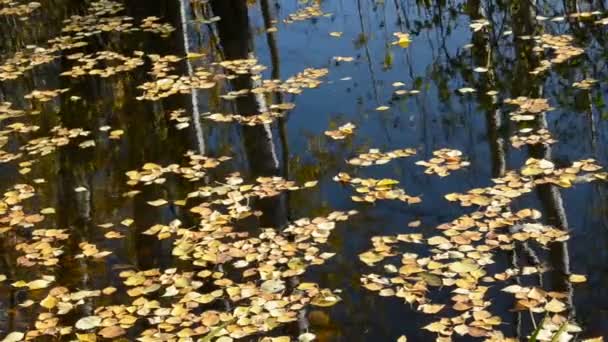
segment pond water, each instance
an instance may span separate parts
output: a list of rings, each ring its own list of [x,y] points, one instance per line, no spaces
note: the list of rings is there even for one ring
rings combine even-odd
[[[600,167],[608,165],[607,50],[607,1],[565,1],[251,0],[127,0],[121,1],[21,0],[0,2],[0,123],[0,185],[4,194],[0,206],[0,340],[120,340],[283,341],[335,341],[520,340],[581,340],[608,336],[608,212],[606,174]]]

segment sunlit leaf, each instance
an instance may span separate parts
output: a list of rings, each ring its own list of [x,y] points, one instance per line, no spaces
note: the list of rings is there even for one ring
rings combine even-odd
[[[88,330],[96,328],[101,324],[102,320],[102,318],[98,316],[88,316],[80,319],[75,323],[75,327],[80,330]]]

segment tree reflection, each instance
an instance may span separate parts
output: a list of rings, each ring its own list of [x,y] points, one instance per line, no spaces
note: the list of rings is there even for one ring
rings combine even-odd
[[[98,146],[92,150],[69,146],[40,161],[41,176],[48,180],[38,195],[58,207],[56,217],[45,222],[72,233],[59,267],[53,269],[61,284],[76,288],[99,288],[110,283],[111,266],[142,270],[175,267],[171,241],[141,234],[155,224],[191,219],[187,210],[174,203],[192,192],[192,183],[171,181],[142,189],[142,193],[132,198],[121,196],[132,188],[125,185],[124,173],[150,162],[165,165],[182,162],[179,157],[192,148],[204,155],[224,155],[226,151],[244,150],[244,156],[235,156],[233,165],[249,180],[264,177],[319,179],[329,185],[312,198],[285,193],[273,198],[253,201],[250,207],[262,213],[258,225],[280,229],[289,224],[293,212],[328,212],[334,207],[357,206],[330,178],[342,170],[368,177],[394,177],[390,172],[399,173],[399,181],[416,190],[432,192],[419,207],[366,206],[357,227],[329,241],[340,256],[336,273],[317,275],[329,283],[356,287],[343,303],[348,317],[322,317],[325,325],[337,324],[347,338],[371,338],[368,331],[389,335],[402,328],[397,320],[377,322],[393,315],[393,310],[377,317],[360,309],[368,304],[383,310],[391,305],[360,295],[357,281],[362,269],[356,255],[370,236],[384,235],[394,228],[376,227],[379,221],[401,229],[404,218],[423,216],[431,222],[464,213],[468,208],[446,208],[440,200],[446,189],[488,185],[490,178],[500,178],[529,158],[545,159],[561,167],[567,164],[563,159],[590,153],[603,160],[604,89],[573,90],[570,84],[583,78],[605,79],[606,29],[572,17],[553,22],[538,16],[605,9],[605,1],[436,1],[328,1],[319,3],[339,9],[324,19],[290,25],[280,24],[281,6],[305,6],[300,2],[276,4],[269,0],[152,1],[144,3],[127,0],[127,11],[137,19],[158,14],[178,27],[177,38],[164,41],[137,33],[130,36],[99,33],[82,52],[144,50],[148,53],[184,55],[201,54],[204,58],[186,58],[178,73],[190,76],[211,60],[235,60],[269,56],[271,79],[281,79],[281,71],[292,70],[311,62],[333,68],[326,92],[310,97],[304,104],[361,113],[364,121],[354,139],[338,146],[326,143],[320,125],[300,142],[297,136],[288,137],[288,118],[278,118],[275,123],[251,127],[239,125],[234,131],[209,123],[200,114],[215,108],[244,116],[266,113],[271,105],[286,101],[281,93],[262,95],[246,92],[233,100],[224,100],[222,85],[235,92],[260,87],[260,80],[244,73],[211,90],[190,89],[190,93],[151,103],[136,101],[137,86],[150,79],[147,68],[101,80],[94,77],[72,81],[57,76],[70,62],[63,53],[56,61],[0,86],[2,99],[12,100],[18,107],[40,109],[41,133],[57,125],[90,130]],[[364,149],[378,147],[383,134],[391,134],[385,119],[393,119],[396,139],[385,142],[391,148],[416,147],[429,153],[438,145],[466,145],[478,167],[461,178],[431,179],[406,161],[370,169],[352,169],[343,161]],[[511,254],[503,253],[499,267],[549,266],[549,275],[514,280],[521,284],[547,285],[549,289],[566,293],[569,318],[574,318],[573,288],[569,280],[572,252],[586,249],[571,242],[552,243],[546,252],[530,243],[517,243]],[[30,26],[10,19],[0,28],[1,44],[6,53],[57,35],[65,16],[83,11],[81,2],[55,0]],[[565,231],[577,228],[577,216],[567,214],[577,203],[567,202],[559,186],[544,184],[536,187],[534,194],[508,208],[514,211],[520,203],[539,206],[547,223]],[[588,54],[543,74],[532,73],[546,56],[534,38],[543,33],[571,33]],[[529,123],[510,122],[502,100],[519,96],[549,99],[563,110],[559,118],[544,113]],[[509,135],[522,129],[552,129],[566,148],[537,145],[520,149],[510,148]],[[34,89],[69,87],[82,98],[80,102],[66,98],[43,105],[23,100],[23,96]],[[331,29],[344,8],[344,37],[333,46],[299,46],[290,39],[317,38]],[[1,238],[0,270],[15,281],[26,272],[13,265],[14,240]],[[132,217],[135,222],[123,243],[106,240],[99,225]],[[95,242],[114,253],[105,263],[74,258],[81,242]],[[362,47],[365,61],[336,65],[329,62],[332,56],[314,57],[317,51],[339,54],[342,45],[351,48],[356,55]],[[172,108],[185,108],[192,111],[191,131],[173,129],[165,116]],[[410,50],[390,50],[391,31],[409,32],[417,39]],[[24,293],[8,286],[0,288],[0,309],[15,308]],[[388,85],[402,79],[422,94],[415,98],[398,98]],[[532,324],[527,313],[517,314],[512,332],[523,340]],[[122,141],[111,142],[98,129],[101,124],[126,130]],[[22,312],[12,310],[0,318],[11,329],[19,328]],[[402,106],[380,116],[367,111],[388,100]],[[607,213],[602,192],[592,197],[604,221]],[[487,19],[490,25],[480,30],[469,30],[468,23]],[[512,303],[495,303],[502,316],[509,318]],[[169,199],[167,207],[151,208],[148,201],[160,198]],[[300,314],[298,333],[309,329],[303,309]],[[475,88],[475,94],[459,94],[454,84]],[[342,87],[336,74],[354,79],[352,86]],[[385,50],[391,63],[372,58]],[[213,15],[221,17],[218,22],[199,24]],[[89,315],[95,306],[86,304],[82,312]],[[311,55],[310,59],[297,59],[303,51]],[[23,175],[24,182],[31,182],[34,176]],[[203,181],[209,185],[214,179],[211,175]],[[291,291],[300,279],[292,278]],[[282,54],[299,60],[281,59]],[[394,56],[403,57],[401,66]],[[473,72],[476,66],[487,71]],[[359,89],[363,95],[353,98]]]
[[[224,59],[229,60],[247,59],[255,56],[250,28],[247,5],[245,0],[215,0],[211,2],[214,13],[222,18],[230,18],[230,20],[219,20],[218,25],[218,31]],[[273,128],[269,123],[258,126],[243,126],[241,130],[243,137],[243,143],[246,153],[249,169],[253,178],[273,176],[281,176],[280,157],[277,146],[277,141],[274,136]],[[286,198],[283,194],[275,198],[256,201],[255,207],[263,213],[260,219],[262,226],[269,226],[279,228],[286,226],[288,218]],[[268,111],[269,104],[267,98],[262,94],[254,94],[249,92],[244,95],[237,97],[235,101],[235,113],[245,116],[255,115]],[[234,91],[249,90],[257,87],[249,74],[238,76],[230,82]]]

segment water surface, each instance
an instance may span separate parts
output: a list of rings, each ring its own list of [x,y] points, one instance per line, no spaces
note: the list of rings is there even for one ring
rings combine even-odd
[[[244,337],[244,341],[285,334],[295,339],[304,332],[314,333],[320,341],[394,341],[403,334],[411,341],[433,340],[437,334],[421,328],[441,317],[452,317],[448,307],[435,315],[424,314],[400,298],[379,296],[361,286],[361,277],[369,273],[384,273],[383,268],[366,266],[358,256],[372,247],[372,237],[416,233],[428,238],[442,233],[436,227],[480,208],[447,201],[444,195],[493,185],[492,180],[522,167],[528,158],[545,159],[562,169],[581,159],[594,158],[599,165],[608,165],[606,107],[606,25],[597,22],[606,16],[604,1],[419,1],[327,0],[316,2],[261,0],[178,1],[174,0],[123,1],[123,10],[102,16],[128,16],[136,28],[146,17],[155,16],[175,29],[171,33],[119,30],[91,32],[81,39],[88,44],[52,52],[53,59],[0,82],[0,97],[26,115],[2,120],[3,129],[16,122],[40,126],[37,131],[7,133],[3,150],[24,155],[1,164],[0,182],[5,192],[20,183],[34,186],[36,196],[18,204],[28,216],[51,206],[43,221],[1,232],[0,284],[0,335],[35,330],[39,312],[49,312],[38,304],[53,286],[64,286],[71,291],[118,287],[115,295],[88,298],[59,322],[68,327],[100,306],[133,302],[119,274],[126,270],[172,269],[198,272],[206,268],[173,255],[175,235],[163,240],[142,233],[152,226],[177,220],[194,230],[202,219],[188,210],[206,200],[179,202],[201,186],[221,186],[227,175],[239,171],[246,184],[259,177],[278,176],[300,184],[317,179],[317,186],[246,203],[261,215],[234,222],[236,230],[256,235],[265,227],[282,229],[299,218],[324,216],[334,211],[358,210],[358,214],[338,223],[322,250],[336,255],[288,281],[318,283],[321,288],[338,289],[341,301],[330,307],[306,306],[294,322]],[[535,286],[565,294],[567,309],[560,313],[582,329],[575,339],[608,336],[608,253],[608,217],[605,181],[579,182],[568,188],[543,184],[513,201],[511,211],[534,207],[542,213],[541,222],[570,233],[567,242],[515,244],[512,250],[495,251],[490,274],[513,267],[538,266],[547,272],[490,284],[488,310],[503,320],[495,329],[510,338],[525,339],[545,315],[513,310],[513,295],[499,291],[509,285]],[[61,32],[70,17],[95,12],[90,1],[45,0],[31,14],[0,17],[2,62],[23,50],[30,61],[32,46],[49,47],[49,39],[77,33]],[[171,74],[192,76],[200,68],[218,70],[218,62],[254,58],[266,68],[256,77],[247,72],[230,79],[216,79],[216,85],[156,100],[141,99],[141,85],[154,80],[151,55],[189,57],[175,63]],[[129,186],[127,171],[140,170],[145,163],[188,165],[187,151],[211,157],[232,157],[194,182],[169,174],[163,184]],[[342,171],[361,178],[395,179],[408,195],[422,198],[416,205],[388,199],[371,204],[352,202],[353,189],[332,179]],[[107,77],[60,75],[75,66],[74,53],[91,54],[109,50],[131,58],[141,52],[142,65]],[[55,243],[62,251],[57,265],[24,265],[18,261],[24,253],[15,248],[20,243],[31,242],[33,229],[65,229],[70,238]],[[295,94],[289,92],[249,93],[230,99],[221,96],[261,86],[261,80],[288,79],[308,68],[328,69],[319,86]],[[19,150],[34,138],[50,137],[55,126],[91,131],[42,157]],[[444,177],[426,174],[416,162],[432,158],[442,148],[458,149],[470,164]],[[572,37],[571,46],[585,50],[582,54],[534,74],[555,51],[540,52],[542,34]],[[204,118],[212,113],[232,113],[246,117],[267,111],[272,104],[292,102],[296,106],[268,124],[252,126],[214,121]],[[346,161],[372,148],[384,151],[413,147],[417,155],[366,168],[349,165]],[[515,107],[504,102],[519,97],[546,99],[553,109],[521,123],[509,119]],[[556,143],[514,147],[510,140],[521,128],[548,129]],[[10,285],[20,280],[32,281],[46,274],[56,277],[50,288],[37,290]],[[77,258],[84,241],[113,253],[98,260]],[[353,135],[335,142],[323,133],[350,122],[357,126]],[[294,12],[317,4],[324,15],[285,23]],[[450,304],[450,287],[431,287],[428,295],[434,303]],[[69,89],[45,102],[25,98],[33,90]],[[133,340],[151,324],[143,317],[121,338]],[[397,252],[430,255],[428,245],[400,245]],[[2,217],[2,225],[13,226],[11,214],[22,209],[11,204]],[[396,31],[410,34],[409,47],[394,45]],[[170,113],[180,109],[187,125],[177,127]],[[199,310],[231,311],[218,300]],[[57,334],[39,339],[73,340],[76,334]],[[586,274],[587,282],[571,284],[570,274]],[[572,85],[586,79],[597,80],[587,90]],[[147,202],[165,198],[170,203],[154,207]],[[125,236],[114,240],[105,235],[112,229]],[[487,25],[477,30],[470,25],[486,19]],[[457,340],[483,340],[479,337],[453,337]],[[352,61],[336,61],[335,56],[352,57]],[[420,227],[408,227],[409,222],[420,220]],[[221,262],[210,269],[224,272]],[[161,299],[162,291],[146,298]],[[135,188],[142,193],[124,196]],[[96,146],[80,145],[92,139]],[[116,65],[105,60],[101,67]]]

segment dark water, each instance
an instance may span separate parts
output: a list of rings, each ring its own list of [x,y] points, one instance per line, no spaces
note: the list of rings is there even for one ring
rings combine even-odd
[[[1,181],[3,189],[44,177],[47,183],[36,185],[37,196],[26,208],[56,207],[56,214],[46,217],[44,226],[68,229],[71,234],[57,267],[18,267],[14,247],[20,238],[0,233],[0,273],[9,276],[0,286],[0,334],[29,330],[41,308],[15,306],[28,298],[39,301],[46,295],[13,288],[9,284],[20,279],[37,279],[32,273],[56,275],[56,283],[74,289],[99,289],[122,282],[117,273],[126,268],[140,269],[186,267],[171,255],[172,242],[140,234],[155,223],[168,223],[176,218],[194,224],[186,208],[174,205],[155,208],[145,203],[159,198],[180,200],[196,188],[191,182],[173,178],[161,185],[146,186],[134,199],[122,195],[131,189],[124,174],[149,162],[165,165],[184,161],[183,155],[190,150],[210,156],[232,156],[232,160],[213,170],[205,181],[212,183],[237,170],[248,180],[275,174],[298,182],[319,179],[317,187],[255,204],[264,214],[249,229],[283,225],[298,218],[319,216],[335,210],[357,209],[360,214],[337,226],[326,250],[337,254],[324,265],[311,267],[302,278],[341,291],[342,301],[330,308],[312,308],[306,313],[310,331],[323,341],[393,341],[404,334],[412,341],[433,340],[434,334],[420,328],[437,318],[417,312],[397,297],[382,297],[360,286],[361,274],[378,272],[360,262],[358,254],[370,249],[373,236],[417,232],[432,236],[436,226],[473,210],[445,200],[443,195],[492,185],[491,179],[503,175],[506,170],[519,169],[528,158],[545,158],[560,167],[590,157],[608,166],[606,106],[607,52],[606,27],[592,22],[605,16],[605,1],[418,1],[320,0],[320,6],[329,15],[286,24],[282,21],[304,5],[295,1],[138,1],[126,1],[124,14],[136,20],[155,15],[176,28],[169,38],[146,32],[98,34],[87,38],[88,46],[74,50],[89,53],[106,49],[129,55],[136,50],[159,55],[205,53],[207,58],[191,60],[193,67],[216,61],[256,57],[266,68],[262,78],[286,79],[309,67],[329,69],[329,73],[317,89],[305,89],[300,95],[282,94],[283,100],[294,102],[297,107],[271,125],[251,127],[198,119],[205,112],[252,114],[259,112],[258,102],[250,95],[231,102],[219,98],[227,89],[198,90],[157,101],[137,101],[142,91],[136,87],[149,80],[149,64],[106,78],[88,76],[75,79],[58,75],[71,67],[70,52],[58,52],[59,58],[0,84],[1,100],[13,102],[13,108],[42,112],[28,121],[41,127],[38,132],[9,139],[13,151],[33,137],[45,136],[54,125],[89,130],[97,146],[83,149],[72,143],[38,159],[25,176],[18,173],[18,161],[2,164]],[[608,218],[606,183],[595,182],[566,189],[545,186],[516,200],[514,208],[539,208],[546,222],[570,232],[570,241],[536,249],[538,261],[550,271],[529,281],[546,289],[567,292],[573,297],[567,315],[584,330],[577,338],[608,336]],[[89,2],[45,0],[26,22],[8,16],[0,18],[2,60],[29,44],[41,44],[60,34],[63,19],[85,12]],[[504,99],[517,97],[546,98],[555,109],[528,126],[548,128],[558,142],[551,146],[513,148],[508,140],[521,126],[509,120]],[[421,196],[422,203],[410,205],[395,201],[380,201],[373,205],[352,203],[352,190],[332,180],[339,171],[365,177],[397,179],[408,194]],[[538,76],[529,73],[540,64],[534,41],[525,37],[544,33],[573,35],[575,46],[585,49],[585,53]],[[533,330],[529,313],[512,312],[513,299],[496,291],[504,286],[496,285],[491,311],[504,319],[499,329],[507,336],[524,339]],[[431,158],[433,151],[443,148],[460,149],[471,165],[444,178],[428,175],[414,162]],[[385,165],[363,168],[350,167],[345,161],[370,148],[389,150],[408,147],[418,150],[415,157],[394,160]],[[84,240],[114,253],[95,263],[72,258]],[[107,240],[98,224],[118,223],[126,218],[134,219],[123,239]],[[23,99],[31,90],[69,88],[67,93],[42,104]],[[323,132],[348,122],[356,124],[355,135],[343,141],[331,141]],[[182,107],[192,119],[188,128],[177,130],[168,113]],[[551,17],[586,11],[601,11],[593,20],[567,18],[563,21],[542,20],[536,16]],[[498,251],[496,270],[502,270],[527,257]],[[408,48],[393,46],[393,32],[409,32],[413,41]],[[109,140],[99,127],[107,125],[125,132],[119,140]],[[588,77],[599,81],[590,90],[573,89],[572,84]],[[395,96],[393,82],[403,82],[407,90],[419,90],[417,95]],[[480,17],[490,21],[490,29],[474,32],[468,25]],[[294,323],[271,333],[298,336],[303,330]],[[587,274],[588,282],[574,286],[567,282],[569,273]],[[334,62],[333,56],[352,56],[353,62]],[[202,23],[196,18],[222,17],[217,23]],[[177,64],[179,74],[188,74],[188,62]],[[421,228],[407,228],[408,221],[421,220]],[[458,88],[475,87],[476,93],[460,94]],[[234,91],[248,87],[237,80],[231,84]],[[433,296],[446,299],[450,293],[439,289]],[[125,294],[117,294],[117,301],[131,301]],[[473,72],[477,66],[487,67],[488,73]],[[336,30],[343,33],[339,39],[328,34]],[[388,111],[375,111],[381,105],[391,106]],[[74,192],[76,187],[85,187],[90,191]],[[245,338],[257,341],[263,334]],[[496,97],[485,94],[495,89]],[[265,32],[274,25],[277,32]]]

